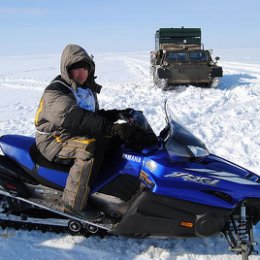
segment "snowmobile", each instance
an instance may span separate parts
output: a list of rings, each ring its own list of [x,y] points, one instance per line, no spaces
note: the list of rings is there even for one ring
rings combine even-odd
[[[0,157],[0,226],[3,228],[11,226],[16,228],[35,229],[50,231],[67,231],[73,234],[97,235],[112,234],[138,238],[151,237],[169,238],[180,237],[205,237],[221,234],[227,238],[231,251],[242,255],[243,260],[247,260],[249,255],[257,253],[254,248],[256,244],[253,235],[253,229],[260,218],[260,176],[218,156],[211,154],[203,143],[181,124],[172,111],[172,107],[167,103],[165,107],[167,124],[158,137],[158,143],[152,146],[137,148],[124,144],[106,158],[100,174],[93,184],[89,202],[92,208],[102,213],[102,217],[96,220],[83,219],[79,216],[66,214],[61,209],[61,198],[68,174],[68,166],[60,165],[49,162],[40,154],[36,147],[34,138],[20,135],[3,135],[0,139],[0,145],[3,153]],[[143,114],[133,112],[123,119],[136,124],[145,129],[151,128]]]

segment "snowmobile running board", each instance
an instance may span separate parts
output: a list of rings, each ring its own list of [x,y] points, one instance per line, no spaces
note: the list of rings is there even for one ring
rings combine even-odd
[[[29,205],[37,208],[41,210],[45,210],[54,214],[62,217],[60,218],[36,218],[28,216],[25,214],[15,215],[11,213],[0,211],[0,225],[2,228],[11,227],[20,228],[24,228],[28,227],[28,230],[34,229],[46,231],[57,231],[63,232],[68,229],[69,233],[73,234],[82,233],[82,230],[84,234],[90,233],[94,234],[101,230],[108,232],[112,230],[112,228],[117,224],[105,223],[106,219],[104,218],[102,223],[97,222],[97,223],[86,220],[76,216],[65,213],[56,208],[52,208],[34,201],[12,195],[5,191],[1,190],[0,195],[5,196],[13,200],[23,202]]]

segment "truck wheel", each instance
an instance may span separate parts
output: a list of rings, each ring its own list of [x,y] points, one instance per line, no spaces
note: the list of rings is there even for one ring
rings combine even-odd
[[[168,83],[167,79],[162,79],[160,82],[160,87],[162,90],[166,90],[168,87]]]
[[[220,80],[219,78],[214,78],[210,84],[209,85],[210,88],[217,88],[219,86]]]

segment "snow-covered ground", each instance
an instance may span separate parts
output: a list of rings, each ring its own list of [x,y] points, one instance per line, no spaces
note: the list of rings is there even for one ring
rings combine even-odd
[[[254,56],[247,55],[245,50],[243,57],[236,54],[236,58],[222,56],[220,64],[224,70],[224,76],[220,85],[217,89],[205,89],[181,86],[172,91],[164,92],[154,86],[150,76],[149,61],[149,52],[129,53],[99,53],[95,55],[97,81],[104,86],[99,97],[101,107],[107,109],[132,107],[136,109],[143,110],[155,132],[159,132],[165,124],[163,108],[164,99],[169,97],[174,101],[176,113],[183,123],[196,135],[203,140],[211,152],[226,158],[255,172],[260,176],[260,59]],[[95,237],[86,238],[81,236],[73,236],[62,234],[20,231],[9,228],[5,230],[0,230],[0,252],[2,259],[36,260],[74,260],[87,259],[104,260],[108,259],[161,260],[196,260],[200,259],[224,260],[239,259],[239,257],[229,252],[224,238],[220,237],[165,240],[155,239],[133,239],[114,237],[107,237],[103,238]],[[34,116],[42,93],[45,87],[59,72],[59,55],[39,56],[0,57],[0,135],[11,133],[34,136]],[[260,243],[260,224],[255,229],[257,243]],[[252,260],[260,259],[258,256],[251,256]],[[260,245],[256,249],[260,250]]]

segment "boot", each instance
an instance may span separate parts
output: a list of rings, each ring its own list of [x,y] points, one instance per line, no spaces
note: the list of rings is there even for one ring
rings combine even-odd
[[[96,222],[101,222],[102,220],[105,216],[103,212],[94,210],[92,209],[88,209],[85,211],[81,211],[71,208],[71,207],[64,204],[63,207],[63,212],[69,215],[70,215],[87,220],[91,222],[98,223]]]

